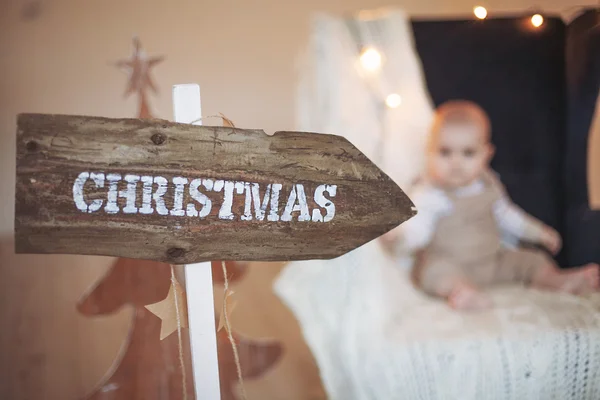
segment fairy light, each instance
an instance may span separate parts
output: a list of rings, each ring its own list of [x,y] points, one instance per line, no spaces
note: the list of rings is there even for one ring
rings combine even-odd
[[[380,52],[374,48],[366,48],[360,56],[360,61],[363,68],[369,71],[377,71],[381,66],[382,58]]]
[[[486,8],[482,6],[476,6],[473,10],[475,16],[479,19],[484,19],[486,18],[488,13]]]
[[[402,103],[402,98],[398,93],[393,93],[388,95],[385,102],[388,107],[391,108],[395,108],[399,107]]]
[[[536,14],[531,17],[531,22],[533,26],[537,28],[541,26],[544,22],[544,20],[543,16],[539,14]]]
[[[360,58],[360,62],[363,68],[368,71],[374,72],[380,70],[382,63],[382,55],[378,50],[372,47],[367,47],[361,53]],[[386,97],[385,102],[386,106],[393,109],[399,107],[402,103],[402,97],[397,93],[391,93]],[[488,17],[488,12],[486,8],[482,6],[474,6],[473,11],[476,18],[483,20]],[[533,27],[538,28],[544,24],[544,18],[541,14],[537,14],[532,15],[530,21]]]

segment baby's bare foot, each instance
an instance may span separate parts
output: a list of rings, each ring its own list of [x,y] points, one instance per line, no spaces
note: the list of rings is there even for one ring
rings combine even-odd
[[[448,297],[448,303],[452,309],[470,311],[479,311],[491,308],[493,304],[490,298],[484,293],[478,289],[469,285],[461,285],[456,287]]]
[[[598,264],[594,263],[590,263],[583,266],[568,270],[562,273],[564,281],[559,290],[575,294],[579,294],[592,291],[596,291],[600,286],[600,268]]]

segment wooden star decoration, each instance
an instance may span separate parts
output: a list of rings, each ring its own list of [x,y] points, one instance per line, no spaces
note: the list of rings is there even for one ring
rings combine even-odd
[[[158,90],[150,74],[150,69],[161,62],[166,58],[163,56],[158,56],[148,57],[142,47],[140,39],[135,35],[133,38],[133,49],[131,57],[125,60],[120,60],[115,65],[128,73],[129,78],[124,95],[126,97],[133,93],[137,93],[139,97],[139,105],[138,118],[151,118],[152,116],[148,106],[147,93],[147,88],[157,94]]]
[[[116,63],[116,66],[126,71],[129,75],[129,79],[127,88],[124,95],[127,96],[135,92],[140,93],[149,88],[154,92],[157,93],[157,88],[150,75],[150,69],[164,60],[165,56],[158,56],[148,57],[142,47],[140,39],[136,35],[133,39],[133,51],[131,57],[125,60],[121,60]]]
[[[161,325],[160,340],[162,340],[178,329],[178,325],[181,328],[187,328],[187,310],[186,297],[182,286],[176,279],[172,279],[172,283],[167,296],[164,300],[153,304],[147,305],[144,307],[161,319]]]

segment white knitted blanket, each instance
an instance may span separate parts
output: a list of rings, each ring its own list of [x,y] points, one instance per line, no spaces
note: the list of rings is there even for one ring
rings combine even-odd
[[[407,399],[444,400],[600,399],[600,298],[580,298],[552,293],[544,293],[517,287],[499,288],[492,293],[497,306],[492,312],[470,315],[453,312],[443,303],[426,297],[414,289],[399,262],[384,254],[377,241],[373,241],[336,260],[294,262],[287,265],[275,283],[274,290],[299,320],[306,340],[317,361],[328,396],[333,400]],[[412,32],[406,16],[400,10],[390,10],[371,21],[355,20],[351,23],[322,14],[314,18],[308,50],[300,71],[301,76],[298,100],[298,130],[344,135],[376,163],[404,189],[421,173],[424,138],[432,116],[432,108],[423,79],[419,61],[413,49]],[[361,76],[356,67],[358,52],[354,35],[366,45],[373,44],[384,52],[385,62],[382,72],[376,79]],[[404,100],[401,108],[384,111],[383,101],[389,92],[398,92]],[[410,267],[410,259],[403,266]]]
[[[406,275],[380,251],[377,242],[372,242],[336,260],[296,262],[288,265],[275,283],[275,291],[294,313],[301,325],[305,338],[317,361],[328,396],[333,400],[401,399],[458,400],[600,399],[600,296],[586,298],[536,291],[519,287],[498,288],[491,293],[497,307],[489,312],[478,314],[463,314],[452,311],[443,303],[426,297],[412,287]]]

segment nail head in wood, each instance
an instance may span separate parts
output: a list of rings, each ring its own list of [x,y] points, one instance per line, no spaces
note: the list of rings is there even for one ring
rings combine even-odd
[[[151,138],[152,142],[156,145],[160,145],[164,143],[166,139],[166,138],[163,134],[159,133],[155,133]]]
[[[31,152],[33,152],[37,151],[38,147],[38,146],[37,142],[33,141],[30,141],[26,143],[26,149]]]
[[[185,253],[185,250],[181,248],[173,247],[174,248],[170,248],[167,250],[167,254],[169,258],[174,259],[182,257]]]

